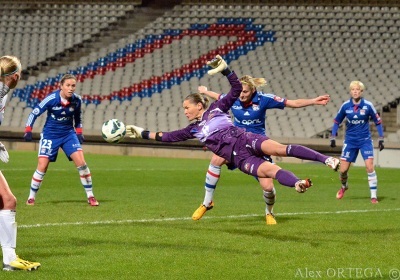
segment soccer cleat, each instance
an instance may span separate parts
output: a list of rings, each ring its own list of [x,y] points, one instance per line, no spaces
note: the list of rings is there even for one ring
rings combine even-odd
[[[345,191],[349,188],[345,187],[346,188],[341,187],[339,191],[337,192],[336,197],[338,199],[342,199],[344,195]]]
[[[13,261],[9,264],[4,264],[3,262],[3,270],[6,271],[24,270],[27,271],[37,270],[41,265],[40,263],[36,262],[32,262],[25,260],[22,259],[17,256],[16,260]]]
[[[206,205],[201,204],[199,208],[193,213],[192,218],[194,220],[200,220],[206,212],[207,211],[212,209],[214,205],[214,204],[212,201],[208,207],[204,206]]]
[[[304,193],[306,190],[312,186],[312,183],[310,179],[303,179],[305,180],[300,180],[296,182],[295,187],[296,191],[300,193]]]
[[[98,206],[99,204],[99,202],[94,198],[96,197],[92,196],[88,198],[88,203],[92,206]]]
[[[337,171],[339,169],[340,165],[340,160],[333,157],[330,157],[326,159],[325,164],[326,165],[335,171]]]
[[[378,198],[371,198],[371,203],[373,204],[377,204],[380,202],[376,199]]]
[[[266,224],[269,225],[276,225],[277,223],[275,217],[273,213],[270,213],[266,214]]]
[[[35,203],[35,198],[29,198],[26,203],[26,205],[28,205],[33,206]]]

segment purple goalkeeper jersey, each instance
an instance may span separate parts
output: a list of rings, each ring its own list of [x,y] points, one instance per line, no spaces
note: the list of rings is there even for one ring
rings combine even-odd
[[[203,114],[200,120],[190,124],[185,128],[179,130],[168,132],[163,132],[162,137],[162,142],[176,142],[196,138],[200,140],[210,151],[231,162],[233,150],[239,136],[245,133],[245,130],[234,126],[228,112],[233,104],[239,96],[242,90],[242,86],[236,74],[233,72],[227,76],[227,77],[231,86],[231,89],[225,97],[214,102],[210,106]]]

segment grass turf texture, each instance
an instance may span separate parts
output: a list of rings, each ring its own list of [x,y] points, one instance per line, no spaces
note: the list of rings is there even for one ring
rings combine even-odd
[[[398,169],[377,168],[380,204],[371,205],[365,168],[352,167],[349,174],[349,189],[341,201],[334,198],[339,187],[338,175],[322,164],[279,164],[302,178],[310,177],[315,185],[303,195],[276,182],[277,198],[275,209],[278,226],[265,225],[264,204],[261,190],[255,179],[238,171],[228,171],[224,166],[215,197],[215,207],[199,221],[191,221],[191,215],[204,199],[204,177],[209,162],[204,160],[153,158],[139,158],[124,156],[85,155],[92,174],[95,194],[100,203],[99,207],[89,207],[75,167],[61,153],[57,162],[50,165],[33,207],[25,205],[33,172],[36,167],[36,153],[10,151],[10,163],[2,165],[2,170],[18,200],[17,212],[18,232],[17,253],[23,258],[41,262],[42,266],[37,272],[0,272],[2,279],[299,279],[311,278],[328,279],[360,279],[356,273],[362,273],[363,278],[389,279],[389,270],[399,268],[398,253],[400,246],[400,208],[398,190],[400,175]]]

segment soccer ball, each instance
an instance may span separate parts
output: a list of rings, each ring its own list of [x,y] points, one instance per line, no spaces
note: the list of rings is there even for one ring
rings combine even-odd
[[[117,119],[112,119],[103,123],[102,128],[102,136],[104,140],[110,143],[117,143],[121,141],[124,137],[126,133],[126,129],[124,123],[120,121]]]

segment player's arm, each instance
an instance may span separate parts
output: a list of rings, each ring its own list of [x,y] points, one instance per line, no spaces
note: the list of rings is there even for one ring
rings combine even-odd
[[[138,126],[134,125],[126,125],[126,135],[131,138],[153,140],[164,142],[177,142],[195,138],[190,132],[192,125],[182,129],[169,132],[154,132],[150,131]]]
[[[219,99],[221,94],[219,94],[215,92],[208,90],[207,87],[203,86],[199,86],[198,88],[198,92],[209,97],[214,99],[217,100]]]
[[[330,138],[330,145],[332,148],[336,147],[336,138],[339,127],[339,126],[344,119],[346,115],[345,114],[345,110],[343,106],[344,105],[342,105],[338,112],[337,116],[334,118],[333,122],[334,122],[331,133]]]
[[[374,122],[376,126],[379,137],[378,140],[378,146],[380,151],[382,151],[384,148],[384,134],[382,120],[380,116],[373,105],[371,104],[372,111],[370,114],[370,115]]]
[[[47,102],[45,98],[40,104],[36,105],[30,114],[29,113],[28,119],[25,125],[25,129],[23,138],[28,142],[32,141],[32,132],[33,126],[37,118],[47,110]]]
[[[81,101],[79,98],[79,101],[74,113],[74,125],[76,134],[78,138],[79,143],[82,144],[84,141],[83,131],[82,118]]]
[[[286,107],[293,108],[298,108],[305,107],[313,105],[326,105],[330,100],[330,96],[327,94],[323,95],[321,95],[315,98],[309,99],[305,99],[287,100],[286,103]]]

